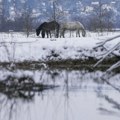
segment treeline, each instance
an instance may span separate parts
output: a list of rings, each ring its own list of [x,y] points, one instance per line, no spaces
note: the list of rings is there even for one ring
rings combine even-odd
[[[0,3],[0,29],[1,33],[3,31],[5,32],[10,30],[17,31],[31,31],[33,30],[41,24],[42,22],[47,21],[55,20],[60,23],[66,21],[79,21],[84,25],[86,29],[93,31],[101,31],[107,30],[109,31],[113,29],[114,28],[120,28],[120,20],[119,9],[117,8],[115,8],[117,3],[119,7],[119,5],[116,1],[116,3],[110,1],[106,2],[105,0],[95,0],[95,2],[88,3],[91,5],[85,5],[81,3],[83,2],[75,0],[77,1],[76,2],[74,5],[74,7],[69,6],[69,8],[67,8],[68,2],[70,5],[70,2],[66,0],[64,4],[67,6],[63,6],[61,2],[60,4],[60,0],[50,0],[52,1],[49,5],[47,1],[47,4],[45,4],[45,1],[40,1],[39,7],[34,8],[34,9],[27,5],[29,4],[28,0],[25,1],[27,2],[24,2],[22,9],[21,7],[21,12],[17,7],[17,1],[15,0],[12,2],[14,3],[12,7],[11,8],[11,13],[14,14],[11,18],[11,15],[9,18],[8,16],[6,5],[3,0]]]

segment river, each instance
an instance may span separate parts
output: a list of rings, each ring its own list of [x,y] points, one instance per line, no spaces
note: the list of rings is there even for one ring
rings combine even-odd
[[[1,81],[9,78],[11,78],[7,76],[13,76],[17,78],[19,78],[22,76],[30,76],[35,82],[36,83],[40,83],[42,84],[56,86],[51,88],[40,91],[33,91],[31,90],[30,94],[33,94],[29,97],[21,97],[15,90],[13,95],[10,94],[13,92],[7,93],[2,90],[0,90],[0,120],[119,120],[120,118],[120,74],[118,73],[110,72],[112,73],[103,73],[105,72],[99,70],[93,71],[92,71],[85,69],[76,70],[64,69],[52,69],[30,70],[17,70],[14,72],[8,71],[10,70],[1,69],[0,71],[1,77]],[[23,90],[21,93],[24,93],[24,95],[29,96],[30,95]],[[9,88],[4,88],[7,89]]]

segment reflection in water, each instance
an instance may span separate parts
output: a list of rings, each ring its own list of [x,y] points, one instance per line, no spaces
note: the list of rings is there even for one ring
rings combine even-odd
[[[104,93],[103,95],[102,93],[102,97],[107,103],[108,105],[109,103],[109,107],[110,105],[112,109],[109,108],[109,109],[106,107],[107,108],[101,107],[98,109],[103,113],[101,114],[106,114],[118,116],[120,117],[120,104],[119,100],[120,94],[120,83],[119,78],[120,78],[119,74],[111,73],[106,73],[108,74],[103,74],[102,78],[101,76],[100,79],[100,80],[107,84],[108,85],[113,89],[112,92],[113,90],[116,91],[118,94],[116,96],[112,96],[116,94],[111,94],[109,95]],[[112,89],[108,90],[111,91],[111,90]]]
[[[1,93],[5,94],[8,98],[9,99],[16,98],[20,98],[26,100],[32,100],[33,96],[34,98],[35,92],[42,92],[43,90],[50,89],[54,88],[56,86],[50,85],[45,85],[41,83],[36,83],[32,77],[28,76],[24,76],[18,77],[10,75],[9,75],[5,77],[7,78],[1,81],[0,82],[0,93]]]
[[[120,117],[120,89],[119,91],[120,85],[120,74],[111,73],[105,74],[101,71],[91,72],[87,70],[60,70],[56,69],[52,70],[43,70],[27,71],[17,70],[16,72],[12,72],[5,70],[0,71],[1,76],[0,87],[0,120],[57,120],[109,120],[118,120]],[[47,88],[55,86],[60,86],[53,89],[43,91],[42,92],[38,89],[41,84]],[[3,86],[7,86],[5,90],[6,91],[2,91]],[[28,98],[27,100],[22,98]]]

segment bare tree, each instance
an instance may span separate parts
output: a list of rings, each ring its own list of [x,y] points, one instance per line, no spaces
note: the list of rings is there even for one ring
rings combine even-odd
[[[63,18],[66,14],[62,7],[59,3],[59,0],[50,0],[50,1],[52,5],[51,4],[52,11],[52,15],[50,17],[51,20],[59,21],[59,20],[63,19]]]
[[[25,17],[25,29],[27,37],[29,37],[30,32],[32,28],[31,24],[32,25],[31,19],[32,21],[30,13],[28,12],[27,11],[24,17]]]
[[[93,24],[94,28],[101,30],[100,31],[100,32],[104,32],[102,31],[107,28],[111,28],[113,24],[112,23],[112,17],[113,13],[112,15],[112,9],[109,4],[110,3],[106,3],[102,0],[97,0],[96,2],[92,2],[93,10],[93,12],[94,16],[93,14],[94,18],[93,16],[92,21],[94,21],[95,24]]]
[[[0,30],[4,29],[3,28],[3,26],[5,22],[5,7],[4,0],[1,0],[0,3]]]
[[[24,26],[27,37],[29,37],[30,32],[32,28],[32,17],[31,19],[32,14],[30,8],[27,3],[27,0],[26,0],[24,4],[24,10],[22,14],[23,14],[24,24]]]

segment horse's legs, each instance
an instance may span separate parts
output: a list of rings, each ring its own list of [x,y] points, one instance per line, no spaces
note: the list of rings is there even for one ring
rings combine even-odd
[[[50,38],[52,37],[51,34],[50,29],[48,32],[48,35],[50,35]],[[49,36],[48,36],[48,37],[49,37]]]
[[[60,38],[63,37],[63,30],[60,30]]]
[[[50,38],[52,38],[51,33],[49,30]]]
[[[49,38],[49,32],[47,31],[46,30],[47,38]]]
[[[64,37],[65,30],[63,28],[60,32],[60,37],[61,37],[65,38]]]
[[[45,31],[43,29],[41,33],[42,34],[42,38],[45,38]]]
[[[78,35],[80,38],[80,30],[78,30]]]
[[[78,29],[76,32],[76,38],[78,34]]]
[[[57,38],[57,31],[55,27],[54,32],[54,37]]]
[[[56,31],[56,36],[58,39],[59,35],[59,26]]]
[[[70,38],[74,36],[73,33],[72,29],[71,31],[70,29]]]
[[[63,30],[60,30],[60,38],[63,37]]]
[[[65,30],[63,30],[63,38],[65,38]]]

